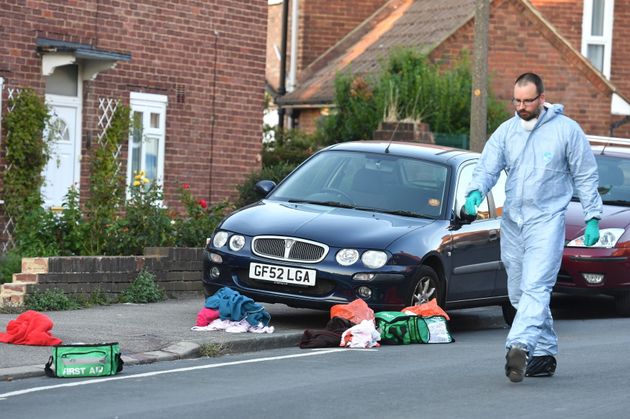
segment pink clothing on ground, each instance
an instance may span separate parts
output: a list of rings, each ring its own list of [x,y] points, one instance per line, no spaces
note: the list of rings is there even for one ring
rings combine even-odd
[[[219,318],[219,310],[211,309],[204,307],[199,312],[197,316],[196,326],[201,326],[203,327],[208,325],[214,320]]]

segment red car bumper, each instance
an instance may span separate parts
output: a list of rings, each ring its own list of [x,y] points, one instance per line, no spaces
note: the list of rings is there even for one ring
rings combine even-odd
[[[556,286],[557,290],[567,291],[571,289],[595,289],[600,292],[630,290],[630,248],[574,248],[566,247],[564,251],[561,268],[558,277]],[[591,274],[588,281],[586,274]]]

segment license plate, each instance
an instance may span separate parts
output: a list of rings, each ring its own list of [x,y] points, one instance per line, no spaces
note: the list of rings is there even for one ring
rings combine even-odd
[[[249,274],[250,278],[278,283],[305,286],[315,286],[316,278],[316,270],[290,267],[269,265],[254,263],[250,264]]]

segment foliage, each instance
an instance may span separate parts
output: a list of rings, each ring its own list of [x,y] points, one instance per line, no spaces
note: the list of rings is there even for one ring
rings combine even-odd
[[[173,246],[175,243],[172,223],[167,209],[163,204],[163,194],[161,186],[156,182],[152,182],[146,177],[144,171],[135,172],[133,184],[129,188],[129,197],[124,207],[124,215],[118,218],[106,228],[106,234],[109,238],[103,249],[104,253],[113,255],[126,254],[142,254],[144,247],[154,247]]]
[[[12,282],[12,274],[21,272],[21,264],[22,256],[19,252],[15,250],[11,250],[0,257],[0,284],[5,283]]]
[[[338,75],[335,82],[335,94],[336,112],[320,121],[319,131],[324,143],[364,139],[371,139],[374,131],[382,120],[397,121],[409,120],[426,122],[434,133],[451,134],[468,134],[470,125],[472,78],[468,56],[464,53],[450,68],[442,69],[438,64],[430,62],[426,56],[412,49],[402,48],[393,51],[386,62],[381,63],[381,73],[369,80],[361,76],[354,76],[346,73]],[[496,100],[490,90],[488,94],[488,127],[491,132],[509,116],[502,105]]]
[[[120,298],[121,302],[136,303],[148,303],[160,301],[165,298],[165,292],[155,283],[155,275],[145,270],[142,270],[131,284],[122,294]]]
[[[225,353],[226,349],[225,345],[221,343],[208,343],[206,344],[201,344],[199,347],[199,355],[206,357],[217,357],[222,355]]]
[[[30,209],[41,205],[42,201],[40,191],[44,181],[42,173],[48,161],[49,155],[49,144],[42,134],[50,119],[48,109],[41,98],[31,89],[25,89],[9,101],[9,107],[13,109],[5,117],[5,121],[7,133],[6,140],[6,165],[7,169],[4,178],[4,189],[3,194],[7,212],[19,223],[22,215],[28,213]]]
[[[194,247],[204,247],[206,238],[210,237],[215,227],[221,220],[231,209],[231,205],[228,201],[224,201],[214,206],[210,207],[204,199],[196,199],[190,189],[190,184],[184,183],[180,188],[180,201],[183,203],[186,210],[186,216],[175,220],[174,227],[177,246]]]
[[[16,249],[23,257],[46,256],[54,256],[59,254],[59,243],[57,243],[56,231],[57,221],[56,217],[54,213],[41,207],[41,205],[34,205],[28,211],[24,211],[17,219],[13,233]]]
[[[65,295],[63,291],[58,289],[53,289],[42,291],[37,290],[34,292],[26,295],[24,303],[26,309],[38,311],[54,311],[79,309],[81,306],[76,300]]]
[[[237,186],[239,196],[235,204],[236,208],[239,208],[252,203],[262,198],[256,191],[255,188],[256,183],[261,180],[271,180],[278,183],[288,175],[296,166],[296,164],[281,162],[273,165],[266,166],[261,169],[250,173],[243,182]]]
[[[120,147],[128,137],[130,122],[130,110],[128,106],[118,103],[110,124],[104,135],[96,145],[92,155],[90,177],[90,194],[85,206],[85,215],[87,219],[86,228],[91,239],[84,242],[86,249],[85,254],[101,254],[108,240],[106,234],[107,228],[114,220],[124,201],[125,181],[118,164],[116,156]]]
[[[356,140],[370,140],[383,116],[384,100],[380,93],[376,94],[370,82],[361,76],[354,77],[346,73],[340,73],[335,80],[335,96],[336,112],[331,115],[320,120],[318,128],[322,143],[326,145],[341,142]]]
[[[63,210],[57,218],[56,229],[56,242],[59,246],[59,255],[63,256],[80,255],[85,255],[83,252],[86,247],[86,237],[92,237],[91,233],[83,221],[83,217],[80,205],[79,192],[73,185],[69,190],[62,205]]]
[[[280,163],[286,163],[296,166],[306,159],[318,148],[317,137],[313,134],[308,134],[296,129],[285,130],[284,132],[280,133],[277,127],[275,128],[266,128],[275,131],[274,141],[263,142],[262,163],[263,167],[271,166]]]

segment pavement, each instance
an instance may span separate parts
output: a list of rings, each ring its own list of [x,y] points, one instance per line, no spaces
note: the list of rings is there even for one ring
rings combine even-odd
[[[330,313],[326,311],[293,308],[278,304],[262,304],[271,316],[270,326],[274,327],[273,333],[230,333],[222,331],[194,331],[190,328],[195,325],[196,317],[204,302],[202,296],[179,299],[173,299],[151,304],[117,304],[105,306],[96,306],[79,310],[44,312],[53,322],[52,335],[62,340],[64,344],[85,343],[119,342],[125,366],[171,360],[200,357],[208,344],[220,354],[258,351],[268,349],[297,346],[305,329],[324,329]],[[0,343],[0,381],[10,380],[44,375],[44,366],[51,354],[51,347],[18,345]],[[451,325],[457,319],[457,329],[484,328],[505,328],[500,307],[487,307],[470,310],[461,310],[451,314]],[[0,332],[5,332],[9,321],[17,318],[18,314],[0,314]]]

